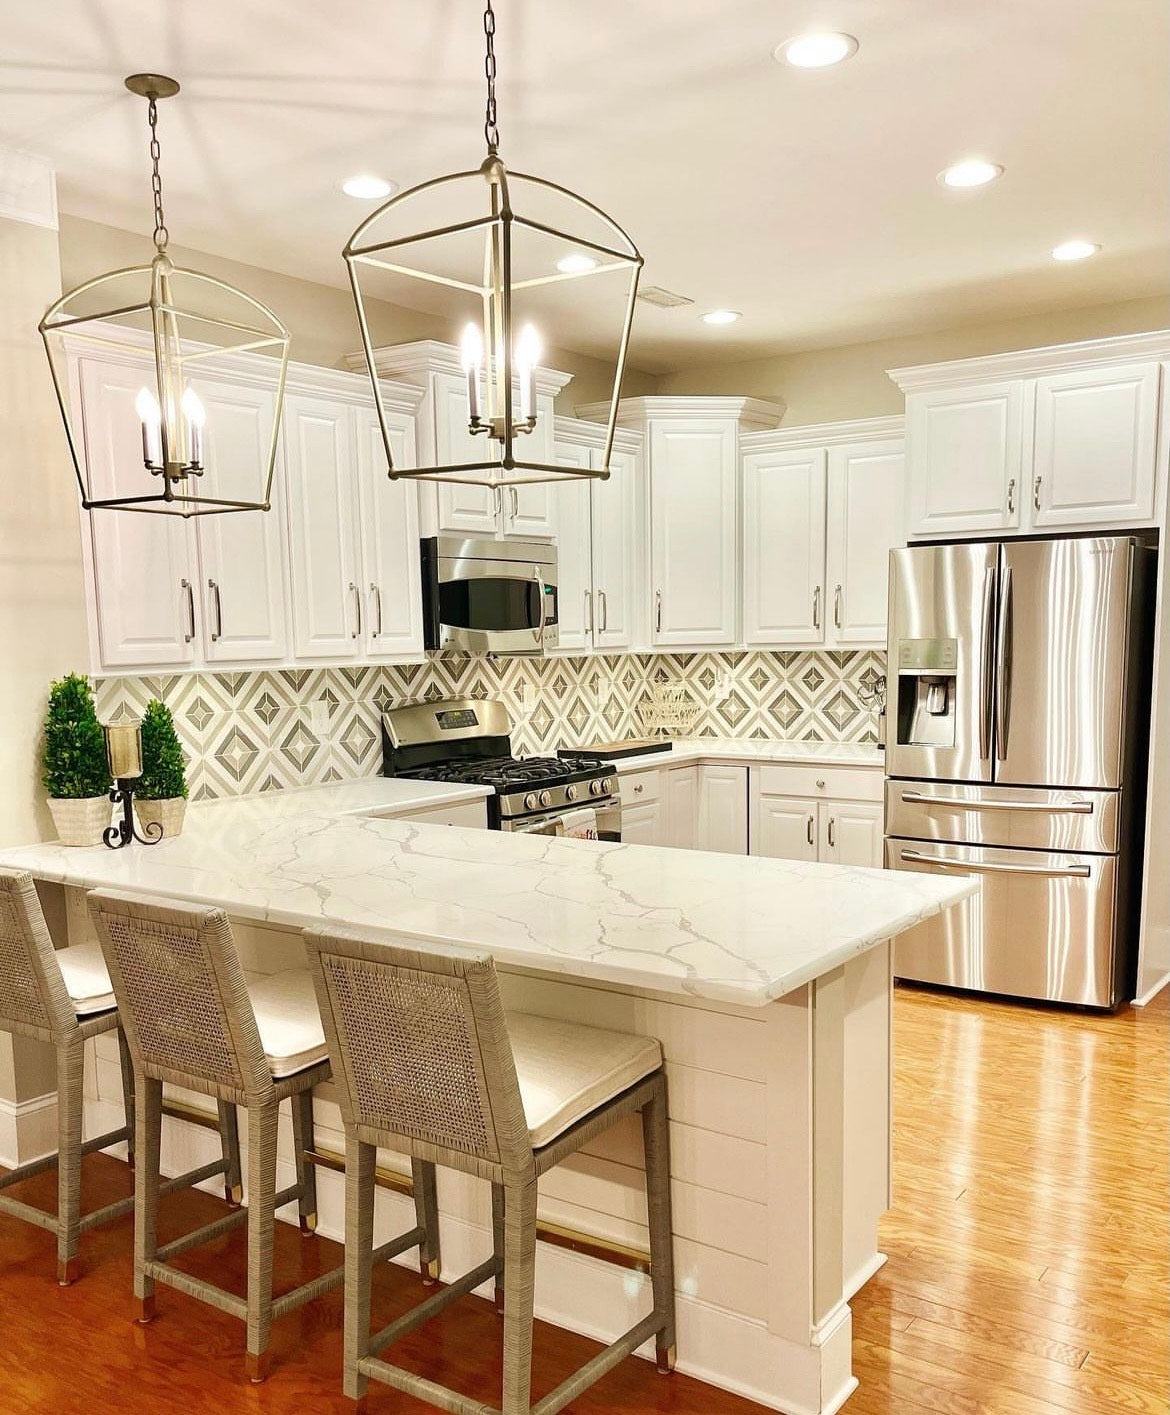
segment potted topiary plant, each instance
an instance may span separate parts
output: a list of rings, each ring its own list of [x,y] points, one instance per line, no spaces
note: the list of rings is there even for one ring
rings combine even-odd
[[[178,836],[182,829],[188,792],[183,754],[170,709],[159,700],[153,699],[148,703],[142,722],[142,744],[143,772],[136,785],[135,804],[141,828],[145,834],[149,826],[157,821],[161,826],[164,837]]]
[[[44,731],[42,778],[48,797],[48,805],[62,845],[87,846],[100,844],[111,819],[110,780],[103,729],[98,721],[89,682],[84,676],[73,674],[52,682]]]

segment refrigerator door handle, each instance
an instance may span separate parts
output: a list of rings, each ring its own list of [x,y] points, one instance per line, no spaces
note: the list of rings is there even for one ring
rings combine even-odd
[[[1037,875],[1053,877],[1070,877],[1087,878],[1091,876],[1091,868],[1086,865],[1051,866],[1045,865],[1014,865],[946,859],[912,850],[902,850],[899,857],[902,862],[928,864],[938,868],[968,873]]]
[[[1006,760],[1010,723],[1010,706],[1012,659],[1011,644],[1012,622],[1012,571],[1010,566],[1004,566],[1001,571],[999,605],[996,636],[995,709],[996,755],[1000,761]]]
[[[990,759],[993,706],[993,637],[995,578],[995,571],[990,567],[985,570],[981,628],[980,667],[980,712],[979,717],[980,757],[984,760]]]
[[[1052,814],[1092,814],[1095,805],[1089,800],[1079,800],[1056,804],[1044,802],[982,800],[974,800],[933,796],[918,792],[908,791],[901,794],[902,803],[944,806],[953,809],[977,811],[1009,811]]]

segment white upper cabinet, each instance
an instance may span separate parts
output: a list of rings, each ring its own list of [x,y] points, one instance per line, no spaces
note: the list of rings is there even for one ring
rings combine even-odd
[[[1154,517],[1155,490],[1159,368],[1155,362],[1104,369],[1087,369],[1039,378],[1035,388],[1035,436],[1032,488],[1033,524],[1038,527],[1077,525],[1104,521],[1138,523]]]
[[[649,440],[651,529],[652,643],[657,646],[731,645],[736,641],[737,555],[737,450],[735,424],[724,419],[663,419],[652,421]]]
[[[826,450],[817,447],[748,452],[743,459],[743,626],[745,643],[754,646],[812,644],[823,643],[825,616],[825,570]]]
[[[389,479],[381,428],[375,408],[354,408],[353,413],[355,428],[360,550],[363,570],[360,587],[364,601],[363,624],[363,651],[372,659],[419,655],[423,652],[423,636],[417,487],[411,481]],[[401,467],[415,464],[414,419],[408,415],[386,412],[394,463]]]
[[[204,657],[211,662],[280,661],[288,654],[288,619],[285,594],[283,480],[278,466],[271,510],[204,516],[197,520]],[[204,493],[257,501],[262,495],[274,414],[274,394],[268,389],[229,382],[197,379],[194,383],[206,409]]]
[[[830,447],[828,454],[828,494],[826,548],[826,643],[845,646],[885,643],[888,611],[888,577],[890,550],[905,543],[905,462],[901,438],[883,441]]]
[[[515,486],[506,486],[501,489],[502,513],[500,532],[507,538],[545,540],[555,536],[554,494],[556,486],[545,481]],[[524,460],[548,464],[556,461],[554,401],[552,397],[537,395],[538,418],[534,431],[516,438],[515,455]],[[518,469],[512,475],[516,478],[534,474]]]
[[[558,592],[559,646],[562,650],[580,650],[592,647],[595,622],[595,605],[592,578],[592,538],[590,484],[586,480],[568,479],[552,489],[556,521]],[[574,443],[557,443],[556,456],[557,464],[587,469],[592,464],[590,447]]]
[[[1161,364],[1170,352],[1170,331],[1161,331],[893,371],[890,376],[905,391],[911,537],[1102,530],[1158,524],[1167,470],[1158,450]]]
[[[448,465],[478,460],[485,457],[486,435],[472,435],[468,425],[467,381],[459,375],[439,373],[433,376],[431,386],[434,459],[435,465]],[[491,538],[497,534],[497,521],[500,510],[500,496],[488,488],[456,483],[437,484],[438,530]]]
[[[988,384],[966,390],[929,391],[906,396],[906,434],[910,484],[910,532],[915,535],[944,537],[957,532],[1013,530],[1020,526],[1024,386],[1013,381]]]
[[[592,535],[592,563],[595,604],[594,643],[598,649],[611,652],[628,649],[634,645],[637,593],[637,504],[641,483],[641,453],[634,446],[620,448],[615,444],[610,457],[610,479],[590,483]],[[594,466],[602,466],[602,451],[594,451]]]
[[[96,667],[107,670],[191,663],[197,655],[198,616],[202,598],[198,590],[193,526],[179,516],[98,509],[88,513],[87,563],[91,579],[90,614]],[[82,358],[75,368],[84,429],[84,451],[95,496],[106,497],[141,488],[148,475],[143,468],[140,423],[134,409],[135,397],[151,371],[145,360]]]

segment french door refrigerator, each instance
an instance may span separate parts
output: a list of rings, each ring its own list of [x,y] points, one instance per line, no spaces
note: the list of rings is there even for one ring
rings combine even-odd
[[[1116,1007],[1131,989],[1141,883],[1149,709],[1154,545],[1139,535],[918,546],[891,552],[885,822],[885,864],[895,869],[976,875],[983,883],[979,896],[900,937],[894,950],[897,976],[951,987],[1101,1008]]]

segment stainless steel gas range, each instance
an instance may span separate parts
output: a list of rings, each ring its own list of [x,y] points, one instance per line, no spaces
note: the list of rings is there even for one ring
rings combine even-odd
[[[612,764],[566,753],[553,757],[515,757],[511,750],[511,724],[504,704],[493,700],[451,699],[397,708],[383,713],[383,775],[488,786],[495,792],[487,801],[490,827],[506,831],[560,835],[585,827],[599,839],[618,842],[621,837],[621,808],[618,775]]]

